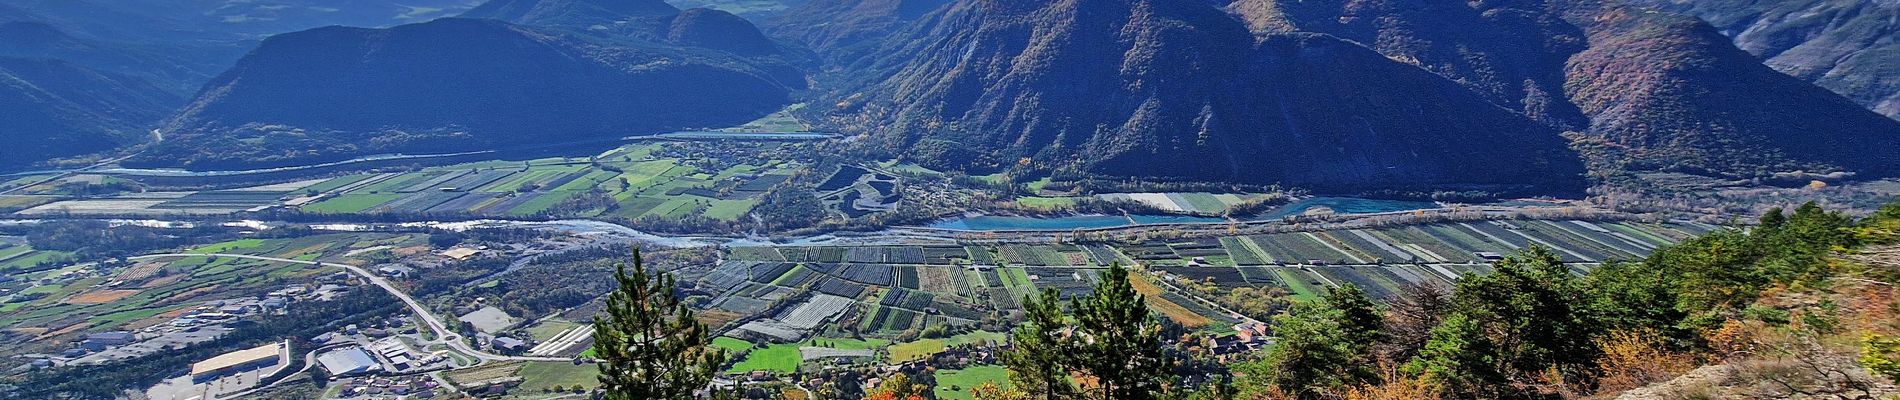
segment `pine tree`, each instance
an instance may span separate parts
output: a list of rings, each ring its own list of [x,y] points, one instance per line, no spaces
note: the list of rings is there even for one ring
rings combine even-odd
[[[1091,295],[1071,300],[1076,318],[1074,364],[1097,380],[1091,397],[1121,400],[1139,400],[1160,398],[1167,392],[1173,380],[1172,363],[1163,352],[1160,325],[1152,316],[1142,296],[1134,289],[1128,269],[1113,264],[1102,276]]]
[[[1064,399],[1074,397],[1075,389],[1069,378],[1065,357],[1069,354],[1063,331],[1066,326],[1061,310],[1058,294],[1054,289],[1045,289],[1041,294],[1040,300],[1026,295],[1022,303],[1027,320],[1012,333],[1012,347],[1001,355],[1002,361],[1008,368],[1011,382],[1031,398],[1048,399]]]
[[[1300,304],[1276,319],[1275,331],[1280,341],[1269,352],[1263,361],[1242,366],[1249,378],[1242,387],[1257,392],[1272,387],[1298,398],[1311,399],[1347,385],[1364,385],[1377,383],[1378,378],[1373,368],[1376,364],[1373,345],[1383,339],[1384,320],[1381,311],[1364,291],[1349,283],[1328,293],[1322,302]]]
[[[1680,308],[1679,280],[1665,268],[1654,268],[1644,263],[1610,262],[1593,270],[1584,280],[1592,298],[1591,308],[1597,313],[1606,331],[1651,332],[1671,341],[1670,347],[1682,348],[1693,345],[1702,338],[1695,329],[1688,329],[1681,323],[1691,316]]]
[[[1324,298],[1327,305],[1338,312],[1339,318],[1338,324],[1348,352],[1356,368],[1348,378],[1355,383],[1367,383],[1375,379],[1375,374],[1371,367],[1377,363],[1373,358],[1373,346],[1385,339],[1384,328],[1384,313],[1365,291],[1353,284],[1346,284],[1326,294]]]
[[[723,350],[712,347],[707,328],[696,320],[693,311],[675,295],[676,285],[670,274],[659,273],[657,278],[649,276],[637,248],[634,252],[631,272],[625,264],[616,265],[615,278],[620,287],[606,298],[606,315],[595,322],[595,349],[601,361],[599,378],[607,400],[693,399],[698,391],[705,390],[727,358]]]
[[[1521,384],[1530,384],[1555,368],[1567,381],[1584,382],[1595,369],[1595,361],[1601,352],[1595,343],[1604,328],[1590,308],[1590,299],[1580,280],[1572,275],[1553,252],[1541,246],[1532,246],[1523,253],[1499,262],[1493,274],[1466,277],[1459,281],[1453,297],[1455,315],[1478,327],[1474,331],[1486,333],[1489,343],[1495,347],[1499,371]],[[1433,340],[1440,340],[1439,332],[1434,331]]]
[[[1508,379],[1498,368],[1498,350],[1495,343],[1488,338],[1481,325],[1465,315],[1455,314],[1445,318],[1442,323],[1433,329],[1426,345],[1407,368],[1407,372],[1421,376],[1445,390],[1450,398],[1497,398]]]
[[[1249,363],[1237,367],[1247,375],[1240,385],[1245,393],[1261,393],[1275,389],[1298,398],[1307,399],[1318,398],[1323,389],[1339,386],[1343,380],[1338,368],[1351,362],[1351,357],[1340,326],[1341,316],[1338,311],[1324,304],[1300,303],[1275,320],[1275,332],[1279,340],[1262,361]]]

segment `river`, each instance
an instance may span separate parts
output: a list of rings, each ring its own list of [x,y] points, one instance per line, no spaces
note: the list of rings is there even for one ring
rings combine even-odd
[[[1169,215],[1086,215],[1055,217],[1030,217],[970,215],[938,222],[924,227],[894,227],[890,230],[863,234],[825,234],[777,240],[759,236],[683,235],[656,234],[608,222],[580,219],[545,221],[522,221],[491,219],[449,222],[434,221],[382,224],[347,223],[318,223],[300,225],[315,230],[341,232],[365,232],[404,228],[429,228],[459,231],[482,228],[522,228],[551,230],[577,235],[610,235],[661,247],[684,248],[710,246],[787,245],[856,245],[913,244],[922,241],[952,241],[947,237],[920,237],[915,228],[924,228],[969,231],[1042,231],[1061,232],[1079,229],[1098,229],[1163,224],[1206,224],[1231,222],[1222,218]],[[1321,207],[1345,214],[1363,214],[1435,208],[1440,206],[1428,202],[1319,197],[1293,202],[1252,221],[1267,221],[1300,214]],[[161,228],[190,228],[199,223],[184,221],[111,219],[106,221],[114,225],[134,225]],[[223,226],[260,230],[289,226],[285,223],[248,220],[236,220],[218,223]],[[43,220],[0,220],[0,226],[39,223]]]
[[[1158,224],[1221,223],[1231,221],[1223,218],[1171,215],[1130,215],[1124,216],[1095,214],[1054,217],[1039,217],[972,215],[940,221],[927,226],[927,228],[973,231],[1012,231],[1035,230],[1062,231],[1081,229],[1111,228]],[[1265,214],[1245,221],[1270,221],[1303,214],[1313,210],[1323,208],[1339,214],[1369,214],[1413,210],[1440,208],[1438,204],[1432,202],[1336,197],[1314,197],[1295,201]]]

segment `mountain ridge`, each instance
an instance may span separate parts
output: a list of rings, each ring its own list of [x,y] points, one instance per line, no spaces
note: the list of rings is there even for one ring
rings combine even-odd
[[[723,53],[704,53],[635,43],[605,42],[491,20],[453,18],[383,29],[332,27],[274,36],[209,85],[164,128],[172,138],[134,164],[183,159],[186,167],[240,167],[334,160],[350,156],[391,151],[453,151],[522,143],[553,143],[735,124],[765,115],[788,103],[790,90],[769,71],[753,69]]]
[[[1890,118],[1900,119],[1900,40],[1895,40],[1900,34],[1900,2],[1884,1],[1766,0],[1632,0],[1638,3],[1703,19],[1730,37],[1738,47],[1763,59],[1768,66],[1836,92]]]
[[[1301,34],[1267,38],[1257,47],[1253,33],[1219,9],[1197,3],[1138,1],[1057,2],[1042,6],[965,1],[933,14],[892,41],[861,93],[869,100],[850,104],[849,118],[866,118],[865,133],[927,165],[988,171],[1026,162],[1051,170],[1074,169],[1090,173],[1172,179],[1227,180],[1250,183],[1275,183],[1335,190],[1367,190],[1378,187],[1431,188],[1486,186],[1514,191],[1537,185],[1556,192],[1581,190],[1581,166],[1553,132],[1428,74],[1327,35]],[[1500,148],[1526,148],[1526,152],[1473,159],[1477,154],[1440,145],[1462,139],[1491,141]],[[1332,56],[1367,69],[1351,77],[1323,67]],[[1328,85],[1302,85],[1300,74],[1319,74]],[[1406,104],[1399,98],[1414,95],[1436,101]],[[1398,117],[1424,121],[1409,125],[1388,123]],[[1380,91],[1380,87],[1408,89],[1398,96]],[[1279,101],[1260,101],[1260,94],[1281,94]],[[1425,107],[1453,104],[1456,111]],[[1335,123],[1353,120],[1375,126]]]
[[[825,114],[839,125],[920,164],[984,173],[1007,169],[1110,174],[1151,178],[1286,184],[1349,191],[1384,185],[1462,186],[1457,182],[1573,188],[1574,159],[1587,159],[1595,177],[1644,171],[1683,172],[1726,178],[1893,176],[1899,173],[1888,151],[1900,151],[1900,125],[1878,118],[1837,96],[1767,69],[1690,19],[1624,18],[1650,12],[1616,3],[1553,1],[1453,4],[1406,0],[1358,0],[1341,3],[1241,0],[1219,4],[1128,0],[1061,1],[1038,5],[961,0],[926,15],[860,58],[832,60],[848,79],[825,96],[841,105]],[[1304,48],[1361,48],[1378,55],[1343,61],[1334,70],[1293,72],[1273,66],[1273,57],[1236,57],[1279,47],[1281,54],[1305,54]],[[1390,166],[1419,172],[1385,176],[1326,161],[1337,158],[1378,166],[1400,154],[1382,143],[1449,143],[1492,149],[1489,153],[1455,146],[1431,147],[1440,159]],[[1352,84],[1375,79],[1416,101],[1338,100],[1342,92],[1361,97],[1386,94],[1356,89]],[[1456,170],[1487,164],[1469,162],[1500,154],[1530,154],[1517,163],[1545,168],[1530,174],[1504,164],[1486,171]],[[1240,154],[1303,160],[1312,168],[1283,176],[1298,167],[1242,160]],[[1401,64],[1430,75],[1388,72],[1382,63]],[[1354,140],[1310,143],[1312,131]],[[1697,67],[1684,69],[1679,53],[1695,54]],[[1301,85],[1329,79],[1333,86]],[[1518,177],[1515,183],[1487,177]],[[1448,92],[1441,83],[1465,89]]]

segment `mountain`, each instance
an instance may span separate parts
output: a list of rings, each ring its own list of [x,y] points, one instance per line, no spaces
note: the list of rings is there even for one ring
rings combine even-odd
[[[67,62],[55,60],[0,57],[0,108],[7,111],[0,114],[0,134],[6,137],[10,150],[0,153],[0,166],[18,168],[51,158],[66,157],[110,150],[118,146],[143,141],[150,126],[181,102],[179,98],[137,79],[93,70]]]
[[[133,43],[153,43],[191,41],[254,41],[270,35],[331,25],[381,27],[418,22],[454,15],[470,7],[474,0],[407,0],[399,2],[384,0],[163,0],[123,1],[97,0],[10,0],[0,7],[0,21],[13,20],[19,15],[30,15],[32,19],[48,23],[87,39]]]
[[[172,92],[181,97],[196,91],[201,84],[215,74],[215,69],[222,67],[200,58],[152,47],[108,42],[75,37],[55,27],[42,22],[28,21],[0,22],[0,56],[27,58],[51,58],[70,62],[92,69],[139,78]]]
[[[833,59],[851,57],[840,53],[855,53],[869,50],[889,35],[903,29],[926,14],[949,4],[951,0],[810,0],[792,7],[768,19],[764,23],[767,32],[773,36],[786,39],[829,55]]]
[[[1489,100],[1551,125],[1566,129],[1577,128],[1588,123],[1579,110],[1563,100],[1565,77],[1562,69],[1567,59],[1587,46],[1584,30],[1555,15],[1543,1],[1480,2],[1455,2],[1423,0],[1284,1],[1280,0],[1238,0],[1226,7],[1258,34],[1285,32],[1319,32],[1354,41],[1398,61],[1413,64],[1461,84]]]
[[[962,0],[895,35],[867,70],[868,84],[842,93],[848,126],[928,166],[990,171],[1026,162],[1046,168],[1119,176],[1285,184],[1327,190],[1482,188],[1496,190],[1564,192],[1581,188],[1581,164],[1556,132],[1439,76],[1331,36],[1306,33],[1270,34],[1258,40],[1245,24],[1217,8],[1197,2],[1154,0],[1099,0],[1039,4]]]
[[[706,8],[694,8],[685,10],[674,16],[667,25],[664,37],[666,43],[682,46],[716,49],[742,55],[767,55],[779,52],[779,46],[775,43],[749,21],[728,12]]]
[[[165,127],[169,139],[135,165],[178,164],[200,168],[228,168],[323,161],[382,152],[441,152],[607,138],[679,129],[735,125],[773,112],[789,102],[790,87],[773,74],[725,53],[662,46],[636,41],[617,42],[489,20],[453,18],[383,29],[329,27],[271,37],[210,84]]]
[[[367,27],[381,27],[424,21],[456,14],[472,6],[473,0],[412,0],[396,2],[385,0],[156,0],[128,1],[78,0],[9,0],[0,5],[0,23],[10,24],[9,33],[0,33],[0,55],[36,58],[59,58],[94,69],[125,74],[147,80],[181,96],[189,96],[257,45],[257,41],[270,35],[335,25]]]
[[[1287,1],[1077,0],[1037,3],[960,0],[905,25],[859,56],[831,60],[848,82],[825,95],[841,104],[829,116],[845,131],[870,134],[877,144],[922,164],[978,172],[1020,168],[1167,179],[1287,184],[1340,192],[1378,188],[1574,188],[1579,158],[1600,178],[1627,172],[1668,171],[1732,178],[1884,177],[1900,175],[1900,126],[1831,93],[1769,69],[1694,19],[1613,3],[1571,0],[1449,3],[1426,0]]]
[[[1900,119],[1900,2],[1887,1],[1793,0],[1639,0],[1640,3],[1705,19],[1729,37],[1742,49],[1763,59],[1767,65],[1781,72],[1801,78],[1843,95],[1866,107],[1892,118]]]
[[[464,13],[458,17],[501,20],[521,25],[559,27],[569,27],[581,29],[606,30],[639,18],[670,17],[679,13],[679,9],[661,0],[490,0]]]
[[[1842,99],[1762,67],[1760,62],[1707,34],[1711,30],[1695,20],[1612,2],[1569,0],[1453,3],[1423,0],[1359,0],[1340,2],[1307,2],[1276,0],[1239,0],[1227,7],[1257,32],[1296,31],[1324,32],[1359,42],[1393,59],[1417,65],[1486,96],[1490,100],[1559,129],[1577,132],[1573,137],[1600,169],[1683,172],[1732,178],[1754,178],[1801,172],[1852,170],[1879,175],[1894,174],[1893,162],[1874,155],[1900,146],[1900,126],[1872,119]],[[1841,144],[1870,143],[1863,149]]]
[[[1858,173],[1873,177],[1900,176],[1900,124],[1869,111],[1836,94],[1771,69],[1735,46],[1709,25],[1692,18],[1619,6],[1593,15],[1589,26],[1590,48],[1572,57],[1566,68],[1567,89],[1573,102],[1591,117],[1591,126],[1582,134],[1584,147],[1607,150],[1624,169],[1670,171],[1739,178],[1763,178],[1789,174]]]
[[[464,13],[460,17],[500,20],[520,25],[562,29],[612,37],[641,39],[673,45],[714,49],[747,56],[773,55],[780,52],[779,46],[749,21],[728,12],[707,8],[679,9],[661,0],[492,0]]]

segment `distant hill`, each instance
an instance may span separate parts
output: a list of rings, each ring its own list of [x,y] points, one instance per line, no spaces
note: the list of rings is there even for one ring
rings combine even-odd
[[[490,0],[459,15],[463,18],[476,18],[500,20],[523,25],[609,30],[636,18],[670,17],[679,13],[679,9],[661,0]]]
[[[705,8],[681,10],[661,0],[491,0],[465,13],[461,17],[499,20],[521,25],[564,29],[600,35],[647,40],[674,45],[715,49],[743,55],[765,55],[779,53],[778,46],[749,21],[728,12]]]
[[[148,129],[182,100],[162,90],[135,78],[93,70],[67,62],[55,60],[0,57],[0,111],[0,133],[7,141],[7,151],[0,151],[0,165],[10,169],[19,169],[49,158],[66,157],[110,150],[116,147],[145,140]]]
[[[0,22],[0,56],[27,58],[48,58],[66,61],[93,69],[139,78],[182,97],[194,92],[222,66],[202,58],[154,46],[117,43],[74,37],[56,27],[37,21]]]
[[[630,41],[616,42],[488,20],[452,18],[385,29],[323,28],[271,37],[213,82],[164,128],[171,138],[136,164],[221,168],[294,164],[384,152],[438,152],[616,137],[695,127],[716,127],[739,123],[773,112],[789,102],[790,87],[783,78],[722,52],[709,52]]]
[[[154,0],[132,1],[104,0],[10,0],[0,7],[0,20],[12,20],[8,14],[24,14],[90,39],[120,42],[158,43],[188,40],[219,41],[243,40],[252,41],[274,34],[334,25],[380,27],[419,22],[455,15],[474,6],[475,0],[253,0],[237,1],[215,0]]]
[[[1776,70],[1813,82],[1891,118],[1900,119],[1900,38],[1900,1],[1774,0],[1633,0],[1639,3],[1702,18],[1730,37],[1742,49],[1759,57]]]
[[[9,160],[28,160],[8,167],[49,158],[75,155],[77,150],[102,151],[142,142],[155,123],[171,112],[268,35],[331,25],[380,26],[423,21],[467,9],[469,0],[412,0],[399,3],[379,0],[164,0],[136,1],[84,0],[13,0],[0,2],[0,57],[64,61],[75,73],[62,74],[71,80],[44,76],[24,91],[10,92],[10,97],[53,109],[8,108],[6,117],[37,121],[32,124],[6,125],[9,134],[28,135],[15,127],[78,126],[57,136],[100,138],[99,132],[114,132],[114,139],[68,141],[37,154],[18,147],[7,153]],[[43,102],[47,97],[72,101]],[[131,104],[163,104],[156,108]],[[56,96],[20,93],[61,93]],[[126,137],[115,136],[124,132],[135,133]],[[162,93],[155,94],[146,91],[155,88]]]

